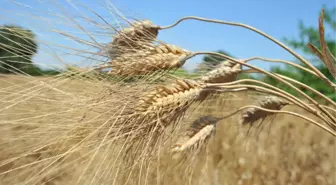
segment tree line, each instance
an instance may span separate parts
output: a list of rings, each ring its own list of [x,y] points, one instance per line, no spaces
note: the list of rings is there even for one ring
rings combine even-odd
[[[43,70],[37,66],[33,64],[32,60],[34,55],[38,52],[38,43],[36,39],[36,35],[30,30],[16,25],[4,25],[0,27],[0,73],[5,74],[26,74],[35,76],[46,75],[51,75],[58,74],[58,72],[53,70]]]

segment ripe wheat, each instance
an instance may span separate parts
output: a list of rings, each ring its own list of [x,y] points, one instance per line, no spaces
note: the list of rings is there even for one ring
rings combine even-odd
[[[190,127],[180,135],[177,142],[172,150],[172,152],[182,152],[188,150],[194,150],[204,145],[207,141],[211,135],[215,133],[216,125],[216,124],[219,120],[220,119],[210,116],[203,116],[198,119],[194,121]]]
[[[158,46],[149,46],[145,49],[140,49],[133,52],[126,53],[114,59],[108,63],[112,69],[109,74],[115,75],[126,76],[145,75],[157,71],[165,71],[178,68],[182,66],[185,61],[183,60],[190,52],[172,45],[162,44]]]
[[[328,132],[335,136],[336,126],[335,122],[336,118],[330,111],[336,109],[327,105],[320,105],[301,90],[292,85],[293,81],[284,78],[277,74],[249,65],[247,61],[235,59],[215,52],[191,52],[175,46],[166,44],[154,45],[160,30],[172,28],[181,22],[188,19],[238,26],[246,28],[258,33],[271,40],[291,53],[307,66],[301,68],[318,77],[333,89],[336,85],[326,77],[316,68],[283,44],[262,32],[251,27],[243,24],[193,17],[184,17],[171,26],[157,26],[147,20],[130,23],[131,27],[117,31],[111,43],[105,48],[110,56],[106,66],[111,69],[108,76],[134,77],[138,75],[142,76],[150,74],[159,80],[159,85],[155,85],[153,91],[147,91],[147,86],[154,86],[145,80],[129,84],[117,81],[117,85],[105,77],[94,76],[84,71],[65,73],[52,78],[54,83],[38,83],[34,89],[30,87],[6,96],[0,100],[8,105],[1,107],[0,116],[5,123],[3,128],[8,125],[29,125],[29,122],[38,123],[38,127],[24,132],[24,138],[20,133],[16,139],[0,138],[4,151],[8,152],[8,156],[0,157],[0,182],[7,184],[50,184],[62,173],[70,174],[71,184],[89,183],[115,184],[116,176],[133,172],[134,166],[139,165],[139,182],[143,179],[147,180],[149,170],[143,168],[155,163],[154,159],[159,157],[159,150],[174,132],[178,132],[177,126],[183,124],[181,120],[187,116],[192,116],[191,106],[206,100],[209,94],[225,92],[231,92],[236,93],[242,91],[250,93],[257,91],[269,95],[279,95],[278,97],[268,96],[255,104],[263,109],[279,110],[290,103],[303,109],[320,119],[332,129]],[[181,133],[175,146],[170,152],[179,153],[186,151],[194,152],[207,144],[211,135],[215,132],[218,121],[228,117],[216,118],[209,116],[203,116],[192,124],[185,132]],[[178,79],[174,83],[163,85],[160,74],[183,66],[186,60],[197,55],[213,55],[229,60],[220,64],[214,69],[196,80],[190,80],[185,77],[169,76]],[[309,101],[308,103],[271,85],[267,86],[264,82],[254,83],[258,80],[242,81],[237,81],[244,65],[266,75],[270,76],[293,89]],[[55,109],[47,107],[48,111],[34,115],[19,113],[5,114],[7,110],[22,111],[21,107],[12,110],[17,104],[28,102],[34,96],[39,97],[39,106],[53,102]],[[240,115],[240,123],[244,125],[264,120],[277,114],[253,107],[246,110]],[[57,89],[61,84],[69,81],[67,74],[77,80],[92,87],[92,93],[83,93],[77,87],[75,92],[68,93],[66,89]],[[324,40],[321,38],[322,53],[313,45],[309,46],[321,59],[329,69],[331,73],[335,76],[333,57],[327,49]],[[104,85],[115,89],[109,93],[95,93],[95,88]],[[79,121],[80,108],[93,115],[83,122]],[[27,144],[21,152],[17,152],[16,144],[20,142],[25,143],[27,138]],[[99,102],[81,101],[85,98],[92,100],[91,96],[103,96]],[[17,51],[23,52],[23,48],[15,46],[5,47],[12,52]],[[1,88],[1,92],[8,94],[16,89],[14,84],[11,89]],[[52,96],[45,96],[39,92],[46,89],[53,92]],[[101,43],[91,41],[86,43],[92,45],[96,48],[100,48]],[[123,159],[118,156],[125,156],[129,164],[123,166]],[[323,37],[323,25],[320,19],[320,37]],[[86,31],[80,27],[94,41],[94,34]],[[80,172],[74,172],[76,167],[68,168],[73,162]],[[31,158],[28,162],[20,162],[24,157]],[[322,95],[317,94],[332,103],[331,99]],[[60,99],[71,102],[64,104],[60,103]],[[45,139],[49,141],[39,143],[35,141]],[[223,107],[217,106],[216,110],[222,111]],[[23,116],[12,119],[10,115]],[[16,127],[9,127],[11,131],[15,132]],[[220,100],[221,96],[217,96],[214,101]],[[162,175],[158,169],[156,176]],[[83,78],[84,72],[89,78]],[[304,119],[313,123],[312,119]],[[84,39],[73,39],[79,41]],[[119,170],[123,168],[127,171]],[[115,174],[111,174],[114,169]],[[90,51],[86,53],[95,53]]]
[[[239,64],[234,64],[234,63],[230,61],[226,61],[220,64],[214,69],[202,76],[200,80],[201,81],[204,83],[222,83],[231,82],[237,79],[237,76],[240,74],[241,70],[241,65]]]
[[[249,108],[242,112],[241,117],[241,124],[245,125],[246,124],[254,125],[252,124],[256,122],[256,121],[265,119],[269,116],[274,115],[274,113],[268,112],[265,111],[257,108],[251,107],[253,108]],[[273,96],[267,96],[257,102],[257,106],[261,107],[262,108],[273,110],[279,110],[283,108],[285,106],[289,103],[277,97]]]
[[[113,38],[113,42],[108,45],[107,49],[109,54],[111,58],[113,58],[120,55],[141,49],[145,45],[151,44],[156,38],[158,36],[158,32],[159,30],[158,26],[153,25],[151,21],[147,20],[143,20],[145,21],[138,21],[131,23],[131,27],[118,31],[118,32]]]

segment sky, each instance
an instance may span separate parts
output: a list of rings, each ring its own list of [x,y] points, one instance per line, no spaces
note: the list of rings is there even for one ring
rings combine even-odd
[[[39,42],[43,45],[34,58],[34,62],[40,65],[48,66],[62,62],[79,63],[73,53],[78,50],[85,50],[84,46],[68,39],[55,32],[55,30],[66,30],[67,33],[90,39],[85,33],[104,30],[104,35],[92,34],[97,41],[108,42],[113,39],[110,35],[106,35],[111,28],[98,17],[87,9],[95,11],[112,25],[119,22],[111,11],[112,5],[125,16],[140,19],[148,19],[158,25],[168,25],[185,16],[196,16],[246,24],[254,27],[281,41],[284,37],[293,38],[299,38],[298,23],[301,19],[306,26],[317,26],[319,12],[324,4],[328,8],[335,7],[335,0],[141,0],[78,0],[74,1],[66,0],[6,0],[0,9],[3,13],[0,17],[0,24],[17,24],[33,30],[37,35]],[[286,51],[270,41],[255,33],[242,28],[203,22],[188,20],[169,30],[164,30],[159,33],[158,39],[191,51],[209,51],[224,50],[237,58],[247,58],[255,56],[278,59],[292,60],[293,56]],[[72,55],[58,55],[57,51],[53,50],[48,47],[52,42],[54,47],[59,46],[72,50]],[[202,57],[197,57],[187,62],[184,67],[189,70],[194,69],[201,61]],[[81,16],[86,16],[91,19],[106,25],[100,27],[96,25],[91,25],[79,18]],[[256,61],[254,64],[263,68],[268,69],[275,64]],[[81,57],[82,65],[86,64]],[[74,19],[80,27],[69,17]]]

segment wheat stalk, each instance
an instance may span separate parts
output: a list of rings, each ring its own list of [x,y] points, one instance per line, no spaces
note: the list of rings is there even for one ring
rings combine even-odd
[[[254,66],[238,60],[232,58],[222,54],[214,52],[196,52],[187,57],[187,59],[191,58],[194,56],[202,54],[219,56],[240,64],[251,68],[252,69],[261,73],[263,73],[287,85],[292,88],[315,105],[317,109],[316,109],[312,107],[307,104],[303,103],[305,105],[305,109],[314,115],[315,115],[320,118],[326,123],[332,127],[335,131],[335,122],[336,118],[332,115],[315,100],[306,94],[301,90],[289,82],[284,79],[283,79],[276,74],[271,72],[269,72]],[[229,88],[244,88],[248,86],[251,87],[253,86],[245,85],[235,85],[237,86],[232,86]],[[292,95],[291,95],[297,102],[301,102],[303,101],[297,98]],[[256,90],[262,88],[262,86],[255,86],[252,88]],[[281,91],[281,90],[275,87],[271,86],[273,90],[274,89],[277,89],[277,91]],[[229,87],[227,86],[223,85],[227,88]]]

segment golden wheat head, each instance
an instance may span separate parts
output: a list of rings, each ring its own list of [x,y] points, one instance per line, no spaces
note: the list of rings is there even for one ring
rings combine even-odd
[[[147,112],[147,113],[159,111],[162,112],[169,112],[175,110],[179,110],[179,108],[182,108],[187,105],[191,102],[200,98],[201,93],[203,89],[202,85],[194,81],[190,80],[182,79],[184,80],[178,80],[174,83],[169,85],[163,86],[158,86],[155,90],[150,93],[139,102],[139,105],[136,110],[139,112]]]
[[[216,68],[210,71],[203,76],[201,77],[200,81],[202,81],[204,83],[222,83],[231,82],[237,79],[237,77],[241,71],[241,66],[240,64],[236,64],[233,62],[229,61],[225,61],[225,62],[220,63]]]
[[[172,152],[180,152],[192,149],[200,148],[199,147],[204,144],[215,131],[216,127],[216,123],[220,120],[211,116],[203,116],[198,119],[194,121],[190,127],[184,132],[179,137],[177,142],[172,150]]]
[[[138,103],[136,103],[128,119],[118,124],[118,130],[121,130],[122,135],[130,135],[126,133],[131,133],[131,137],[130,146],[136,141],[151,140],[156,137],[160,137],[165,128],[169,126],[174,126],[194,101],[202,100],[202,96],[203,86],[194,81],[185,79],[183,80],[178,80],[172,84],[159,86],[150,92],[146,92],[146,95],[139,99]]]
[[[159,27],[153,24],[152,23],[152,22],[148,20],[143,20],[145,21],[138,21],[131,23],[131,27],[129,27],[119,31],[113,38],[113,39],[112,43],[108,46],[108,50],[110,55],[115,56],[125,53],[132,51],[130,50],[138,49],[142,48],[142,45],[145,45],[151,43],[155,40],[158,35]]]
[[[174,69],[181,67],[184,63],[183,59],[191,53],[178,47],[171,45],[163,44],[158,46],[149,46],[145,49],[138,50],[133,52],[127,53],[118,57],[117,57],[110,62],[112,69],[110,72],[110,74],[122,76],[145,75],[153,72],[162,70],[163,71]]]
[[[267,118],[267,117],[275,114],[276,113],[269,112],[253,107],[251,108],[249,108],[242,112],[241,117],[241,124],[243,124],[244,125],[249,123],[251,125],[255,122],[259,120],[263,120]],[[268,96],[266,97],[265,97],[259,101],[258,101],[256,106],[267,109],[274,110],[279,110],[283,108],[284,106],[288,105],[288,102],[275,96]]]

